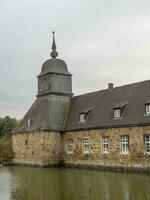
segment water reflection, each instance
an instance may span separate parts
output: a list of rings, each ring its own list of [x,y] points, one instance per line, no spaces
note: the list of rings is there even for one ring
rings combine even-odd
[[[0,200],[119,200],[123,199],[127,200],[131,199],[138,200],[146,200],[150,199],[150,175],[135,174],[127,173],[103,172],[99,171],[85,170],[69,169],[47,168],[39,168],[17,167],[5,167],[0,169]]]
[[[8,169],[6,168],[1,168],[0,166],[0,200],[5,200],[5,199],[7,200],[11,198],[11,186],[12,178],[11,174],[10,174]]]

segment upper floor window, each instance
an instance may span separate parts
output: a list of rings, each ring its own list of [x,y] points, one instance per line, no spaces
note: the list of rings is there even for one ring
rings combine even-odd
[[[81,113],[79,116],[79,121],[81,122],[85,122],[86,120],[86,116],[87,118],[86,113]]]
[[[90,108],[86,108],[82,110],[81,111],[79,114],[79,122],[86,122],[89,115],[93,108],[94,107],[88,107]]]
[[[129,150],[129,136],[127,135],[123,135],[125,136],[121,136],[121,153],[126,154],[128,154]]]
[[[90,144],[89,143],[89,137],[85,137],[83,140],[83,153],[85,154],[89,153]]]
[[[121,116],[121,111],[118,107],[118,109],[114,109],[114,118],[120,118]]]
[[[102,153],[109,153],[109,137],[107,136],[102,136],[101,145],[101,149]]]
[[[114,106],[113,107],[113,117],[116,119],[121,119],[123,116],[127,107],[128,102],[121,102],[119,103]]]
[[[145,134],[144,139],[145,153],[146,153],[150,154],[150,135],[146,135]]]
[[[68,139],[67,143],[68,141],[67,146],[67,152],[69,153],[73,153],[73,139]]]
[[[32,126],[31,125],[31,119],[28,119],[27,124],[28,127]]]
[[[145,106],[146,115],[150,115],[150,104],[148,104],[146,105]]]

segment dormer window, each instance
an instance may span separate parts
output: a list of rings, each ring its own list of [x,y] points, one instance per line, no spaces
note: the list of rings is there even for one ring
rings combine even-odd
[[[145,107],[145,116],[150,116],[150,99],[149,99],[144,103]]]
[[[145,105],[145,109],[146,115],[150,115],[150,104],[146,104],[148,105]]]
[[[86,120],[86,113],[80,113],[79,120],[81,122],[85,122]]]
[[[120,118],[121,116],[121,111],[118,107],[118,109],[114,109],[114,118]]]
[[[91,108],[86,108],[82,110],[79,114],[79,123],[82,122],[80,123],[86,122],[86,121],[88,117],[90,112],[92,111],[93,107],[89,107]]]
[[[113,118],[116,119],[121,119],[123,116],[125,112],[127,105],[128,102],[121,102],[119,103],[113,107]]]

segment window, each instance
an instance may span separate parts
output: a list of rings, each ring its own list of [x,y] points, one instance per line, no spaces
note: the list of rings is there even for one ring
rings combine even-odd
[[[129,151],[129,136],[125,135],[127,136],[121,136],[121,153],[123,153],[127,154]]]
[[[114,109],[114,118],[120,118],[121,116],[121,110],[119,109]]]
[[[26,138],[25,142],[25,145],[28,145],[28,140]]]
[[[68,143],[67,150],[68,153],[73,153],[73,139],[68,139]]]
[[[31,119],[28,119],[27,124],[28,127],[32,126],[31,125]]]
[[[90,148],[89,141],[89,137],[87,137],[83,139],[83,152],[84,154],[89,153],[89,146]]]
[[[145,105],[146,115],[150,115],[150,103],[149,105]]]
[[[145,152],[146,153],[150,154],[150,135],[145,135],[144,138]]]
[[[125,113],[125,110],[126,112],[128,102],[121,102],[117,103],[117,104],[113,106],[113,115],[114,119],[121,119]]]
[[[108,136],[102,136],[101,145],[101,149],[102,153],[108,153],[109,151],[109,146],[108,142],[109,138]]]
[[[87,118],[88,118],[89,114],[93,109],[93,107],[89,107],[91,108],[86,108],[79,113],[79,122],[86,122]]]
[[[79,118],[80,122],[85,122],[86,120],[86,114],[85,113],[81,113],[80,116],[80,120]]]

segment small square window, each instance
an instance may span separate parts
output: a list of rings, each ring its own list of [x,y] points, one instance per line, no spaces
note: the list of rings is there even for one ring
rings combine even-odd
[[[145,153],[150,154],[150,135],[145,135],[144,138],[144,143],[145,149]]]
[[[81,113],[79,117],[79,121],[81,122],[85,122],[86,120],[86,114],[85,113]]]
[[[89,137],[87,137],[83,139],[83,152],[84,154],[88,154],[89,152],[90,145],[89,142]]]
[[[114,118],[120,118],[121,116],[121,110],[119,109],[114,109]]]
[[[145,107],[146,115],[150,115],[150,103],[149,105],[145,105]]]

